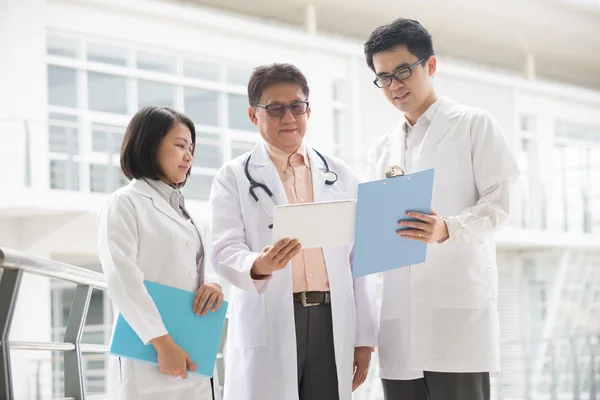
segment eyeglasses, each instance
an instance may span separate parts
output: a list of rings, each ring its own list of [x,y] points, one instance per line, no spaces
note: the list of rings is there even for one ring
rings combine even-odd
[[[293,115],[301,115],[306,113],[308,109],[309,104],[308,100],[303,102],[295,102],[288,105],[280,104],[272,104],[266,105],[256,104],[257,107],[260,107],[265,109],[269,116],[278,118],[283,117],[288,108]]]
[[[413,69],[419,65],[426,61],[426,58],[422,58],[413,64],[407,67],[399,69],[395,72],[393,74],[379,77],[372,82],[379,88],[383,88],[392,85],[392,78],[399,82],[407,79],[411,77]]]

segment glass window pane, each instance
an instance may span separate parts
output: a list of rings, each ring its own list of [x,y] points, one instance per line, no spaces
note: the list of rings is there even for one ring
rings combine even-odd
[[[92,133],[92,150],[95,152],[99,152],[104,153],[108,152],[109,146],[108,142],[107,133],[103,131],[93,130]]]
[[[207,80],[216,81],[220,81],[221,70],[221,66],[217,64],[210,63],[190,60],[183,60],[183,74],[187,77]]]
[[[170,57],[144,52],[137,52],[137,68],[151,71],[169,73],[176,73],[176,60],[174,57]]]
[[[127,114],[127,86],[125,77],[101,73],[92,72],[88,72],[88,105],[90,110],[123,114]]]
[[[232,141],[231,146],[231,158],[233,159],[238,157],[250,151],[255,147],[255,143],[246,142],[238,141]]]
[[[96,152],[114,154],[120,154],[121,147],[125,128],[123,127],[111,125],[102,125],[92,124],[92,151]]]
[[[87,60],[90,61],[109,64],[121,66],[127,66],[127,62],[129,54],[129,49],[90,42],[87,46]]]
[[[247,96],[234,94],[228,94],[228,114],[229,128],[231,129],[255,131],[258,131],[257,127],[250,122],[248,115],[248,109],[249,105]]]
[[[174,107],[175,102],[176,90],[175,86],[168,84],[144,80],[138,80],[138,109],[147,106],[163,106]]]
[[[555,178],[553,181],[553,191],[556,196],[556,207],[553,213],[556,223],[557,228],[561,230],[567,230],[566,217],[566,178],[565,169],[564,146],[555,146],[554,153]]]
[[[533,116],[529,115],[521,115],[520,118],[520,128],[522,131],[529,132],[535,132],[535,119]]]
[[[583,232],[583,187],[584,183],[583,176],[583,164],[582,166],[583,155],[578,147],[572,146],[565,146],[565,169],[567,217],[567,230],[571,232]]]
[[[108,166],[99,164],[90,164],[90,191],[104,193],[108,192]]]
[[[590,179],[591,183],[590,194],[590,210],[592,222],[592,231],[595,233],[600,233],[600,148],[594,148],[590,150]]]
[[[78,131],[77,127],[61,125],[49,124],[49,150],[52,152],[74,155],[79,153]]]
[[[79,190],[79,170],[78,172],[79,164],[73,161],[57,160],[50,160],[50,184],[52,189],[73,190]]]
[[[348,97],[346,91],[347,91],[347,87],[345,83],[341,82],[334,82],[332,88],[332,97],[334,101],[340,102],[344,102],[347,98]]]
[[[47,54],[51,55],[74,58],[78,58],[80,45],[80,41],[72,39],[49,35],[47,39]]]
[[[196,132],[197,140],[204,139],[219,139],[221,135],[219,131],[215,132],[211,132],[204,130],[206,129],[200,130],[196,126]]]
[[[211,187],[214,176],[203,175],[197,174],[191,174],[189,177],[183,190],[186,198],[191,199],[199,200],[208,201]]]
[[[49,65],[48,68],[48,101],[50,105],[77,108],[77,87],[76,70],[74,69]]]
[[[186,87],[184,89],[184,106],[185,112],[192,120],[196,124],[201,125],[218,126],[219,119],[218,93],[216,92]]]
[[[122,171],[121,167],[113,165],[111,169],[111,174],[109,178],[111,192],[129,184],[129,180],[125,176]]]
[[[219,141],[212,141],[205,140],[201,141],[197,141],[195,153],[193,163],[194,166],[208,168],[220,168],[223,163],[223,158],[222,149]]]
[[[227,82],[233,84],[247,86],[249,79],[251,75],[252,71],[248,69],[244,69],[233,67],[227,67]]]

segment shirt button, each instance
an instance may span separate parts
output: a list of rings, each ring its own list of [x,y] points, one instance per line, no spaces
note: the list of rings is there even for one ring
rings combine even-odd
[[[189,247],[193,246],[192,245],[192,244],[189,240],[187,243],[188,248]]]
[[[314,277],[314,276],[311,272],[309,275],[310,280],[311,279],[315,278]]]
[[[190,278],[193,278],[194,276],[194,274],[191,270],[189,273]]]

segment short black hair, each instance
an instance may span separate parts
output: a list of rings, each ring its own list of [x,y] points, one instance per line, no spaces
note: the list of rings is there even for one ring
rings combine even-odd
[[[427,59],[434,54],[432,38],[428,31],[417,21],[411,19],[399,18],[389,24],[381,26],[373,31],[364,45],[364,52],[369,68],[375,72],[373,61],[374,54],[387,51],[402,45],[406,45],[409,51],[419,59],[423,58]]]
[[[129,180],[145,178],[155,180],[159,180],[165,176],[158,163],[158,150],[163,139],[177,123],[182,123],[190,130],[192,142],[192,155],[195,151],[196,135],[194,124],[190,118],[179,112],[169,107],[149,106],[141,109],[133,116],[127,127],[121,148],[120,161],[122,171]],[[186,179],[191,171],[191,167],[187,172]],[[185,185],[184,181],[181,186]]]
[[[249,104],[253,107],[257,105],[265,89],[271,85],[283,83],[297,84],[301,89],[307,100],[309,96],[309,89],[306,78],[302,72],[294,65],[286,63],[274,63],[274,64],[262,66],[255,68],[249,80],[248,87],[248,96]]]

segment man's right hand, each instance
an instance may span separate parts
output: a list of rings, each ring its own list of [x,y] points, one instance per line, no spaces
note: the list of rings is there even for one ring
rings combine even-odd
[[[295,239],[291,240],[286,238],[279,241],[274,246],[266,246],[254,262],[251,272],[252,278],[258,278],[267,276],[278,270],[284,268],[292,258],[298,254],[301,250],[301,244]]]
[[[158,356],[158,365],[161,373],[172,376],[181,376],[182,379],[186,379],[188,376],[187,368],[195,372],[197,371],[197,367],[186,352],[173,341],[170,335],[166,335],[152,339],[150,342],[156,349]]]

